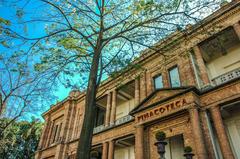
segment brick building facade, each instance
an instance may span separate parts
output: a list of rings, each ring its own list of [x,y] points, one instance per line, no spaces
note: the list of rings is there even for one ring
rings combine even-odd
[[[156,131],[165,131],[167,138],[166,159],[182,158],[184,146],[191,146],[195,155],[195,159],[235,159],[240,158],[240,40],[240,0],[233,0],[205,19],[197,25],[189,26],[183,31],[177,31],[159,43],[158,48],[167,55],[163,56],[157,52],[146,50],[135,62],[141,65],[141,69],[133,68],[114,79],[108,79],[101,84],[97,96],[97,119],[95,123],[94,134],[92,142],[92,155],[99,159],[158,159],[157,148],[153,145],[156,141],[155,136]],[[66,99],[53,106],[43,114],[45,124],[35,159],[73,159],[75,155],[84,115],[84,104],[85,94],[77,91],[72,91]]]

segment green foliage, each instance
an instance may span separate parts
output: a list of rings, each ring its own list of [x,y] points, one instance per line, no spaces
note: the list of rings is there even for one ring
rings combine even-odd
[[[184,149],[184,152],[187,153],[191,153],[192,151],[192,147],[188,146],[187,145]]]
[[[59,45],[64,47],[66,49],[71,49],[81,51],[83,50],[78,47],[80,42],[78,41],[80,40],[69,37],[65,37],[67,38],[63,38],[58,41],[58,43]]]
[[[37,147],[40,137],[41,131],[43,124],[40,122],[34,119],[30,122],[26,121],[13,121],[3,132],[3,128],[9,123],[11,119],[6,119],[6,118],[0,120],[0,133],[1,131],[0,138],[0,158],[3,159],[29,159],[34,158],[34,152],[36,151]]]
[[[166,135],[165,132],[161,131],[160,131],[156,133],[155,136],[158,141],[162,141],[166,139]]]
[[[133,9],[133,13],[137,14],[141,13],[146,15],[147,14],[152,13],[157,11],[157,12],[161,11],[159,12],[165,12],[170,11],[177,7],[178,3],[179,5],[179,0],[160,1],[148,0],[138,0],[140,1],[135,1],[135,3]]]
[[[1,17],[0,18],[0,27],[2,23],[3,24],[8,26],[12,24],[11,23],[10,21],[5,19]]]
[[[9,48],[10,47],[6,41],[0,41],[1,45],[7,48]]]
[[[22,18],[24,14],[24,11],[22,9],[18,9],[16,12],[16,16],[19,18]]]

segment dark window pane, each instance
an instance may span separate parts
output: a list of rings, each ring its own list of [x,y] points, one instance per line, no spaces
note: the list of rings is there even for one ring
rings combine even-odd
[[[58,129],[58,125],[57,124],[55,130],[54,134],[53,143],[55,142],[56,137]]]
[[[94,126],[96,127],[104,124],[105,114],[105,109],[104,111],[101,107],[100,109],[97,105],[96,112],[96,117]]]
[[[163,88],[163,84],[162,77],[161,75],[158,76],[154,78],[154,83],[155,89]]]
[[[175,67],[170,70],[169,71],[170,80],[171,84],[171,87],[179,87],[181,85],[180,82],[178,69],[179,68]]]

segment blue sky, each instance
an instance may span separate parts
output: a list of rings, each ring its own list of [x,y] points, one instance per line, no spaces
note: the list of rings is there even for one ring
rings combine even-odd
[[[27,35],[24,31],[25,28],[23,26],[19,27],[20,26],[15,24],[20,21],[16,15],[18,8],[21,8],[25,6],[25,10],[29,11],[29,13],[24,16],[24,19],[19,19],[21,20],[26,20],[31,18],[29,16],[37,16],[41,14],[41,10],[37,9],[38,5],[42,5],[37,1],[33,1],[34,3],[26,5],[21,1],[18,4],[18,6],[9,6],[10,1],[4,0],[0,0],[0,17],[11,21],[11,29],[12,29],[21,34],[30,37],[39,37],[46,34],[44,29],[45,25],[44,23],[34,23],[30,25],[27,25]],[[54,93],[54,95],[58,98],[50,103],[54,104],[58,101],[60,101],[66,97],[67,97],[70,91],[70,88],[65,88],[63,85],[59,84],[59,85]],[[41,118],[41,113],[49,109],[50,105],[45,105],[41,106],[42,111],[41,109],[39,112],[34,112],[31,114],[23,118],[27,119],[31,119],[30,115],[31,116],[33,115],[38,118]],[[11,50],[9,50],[0,45],[0,54],[8,55],[11,54]],[[29,48],[29,45],[25,45],[21,48],[25,50]],[[19,42],[17,41],[13,41],[13,43],[17,44]],[[3,37],[2,38],[0,33],[0,42]]]
[[[38,11],[40,10],[35,10],[41,3],[38,2],[40,1],[32,1],[35,3],[27,4],[27,5],[21,1],[20,2],[22,3],[18,3],[18,6],[9,6],[5,4],[9,4],[7,0],[0,0],[0,17],[11,21],[11,27],[19,33],[21,34],[25,34],[23,30],[24,30],[24,28],[17,25],[15,25],[18,19],[16,15],[17,9],[25,6],[24,10],[25,9],[29,11],[33,11],[34,12],[28,15],[35,16],[42,13]],[[42,23],[37,22],[39,23],[34,23],[30,25],[27,26],[27,32],[28,32],[27,36],[32,37],[39,37],[46,34],[44,29],[45,25],[46,24]],[[57,100],[61,100],[65,98],[68,94],[70,90],[71,89],[66,89],[64,86],[60,85],[55,93],[56,95],[59,99]],[[0,53],[6,51],[5,48],[4,48],[0,46]],[[28,16],[26,16],[25,15],[24,20],[28,18]],[[26,49],[28,48],[28,45],[25,45]]]

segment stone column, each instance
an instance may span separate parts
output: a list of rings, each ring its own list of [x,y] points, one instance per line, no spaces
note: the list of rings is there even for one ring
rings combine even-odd
[[[209,85],[210,83],[209,77],[208,76],[207,71],[203,58],[200,48],[197,46],[193,47],[193,48],[196,58],[197,65],[199,66],[200,74],[201,74],[201,78],[203,82],[204,85]]]
[[[139,104],[140,100],[140,79],[138,76],[135,80],[135,106],[137,106]]]
[[[239,38],[240,41],[240,26],[239,22],[238,22],[234,24],[233,27],[235,31]]]
[[[191,120],[192,130],[195,146],[196,151],[198,158],[199,159],[207,159],[207,154],[204,142],[204,139],[202,131],[201,124],[200,120],[199,113],[196,107],[194,106],[189,109],[190,118]]]
[[[110,142],[109,140],[108,154],[108,159],[114,159],[114,142],[112,139]]]
[[[105,122],[105,126],[109,126],[110,119],[111,107],[111,93],[110,91],[107,95],[107,104],[106,111]]]
[[[216,130],[216,132],[219,142],[220,147],[222,152],[223,158],[230,159],[234,159],[233,153],[231,149],[229,141],[225,130],[219,106],[215,106],[210,108],[210,112],[213,120],[214,126]]]
[[[104,142],[106,143],[103,143],[102,152],[102,159],[108,159],[108,142]]]
[[[144,159],[144,126],[142,125],[140,125],[136,127],[135,140],[135,158],[138,159]]]
[[[116,104],[117,100],[116,102],[117,98],[117,93],[116,88],[114,91],[113,89],[112,96],[112,101],[111,112],[110,121],[110,125],[114,124],[116,115]]]

